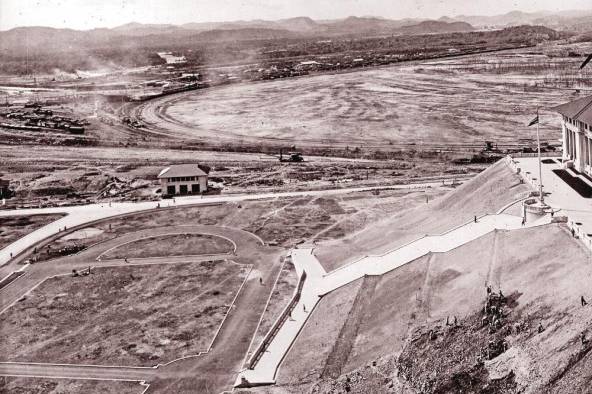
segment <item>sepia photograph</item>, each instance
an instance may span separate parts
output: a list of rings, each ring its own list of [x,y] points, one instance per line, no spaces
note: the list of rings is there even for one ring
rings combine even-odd
[[[592,218],[592,2],[583,0],[0,0],[0,394],[592,394]]]

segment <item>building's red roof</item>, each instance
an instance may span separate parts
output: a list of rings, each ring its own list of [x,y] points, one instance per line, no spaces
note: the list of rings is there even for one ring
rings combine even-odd
[[[567,117],[584,122],[588,124],[592,124],[592,96],[587,96],[552,108],[561,114]]]
[[[158,178],[183,177],[208,176],[205,172],[199,168],[197,164],[184,164],[180,165],[173,165],[164,169],[159,173]]]

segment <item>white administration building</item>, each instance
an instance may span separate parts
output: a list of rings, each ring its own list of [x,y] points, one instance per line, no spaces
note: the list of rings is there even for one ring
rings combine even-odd
[[[580,172],[592,176],[592,96],[587,96],[561,105],[554,108],[558,113],[562,115],[562,131],[563,161],[567,167],[571,167]]]

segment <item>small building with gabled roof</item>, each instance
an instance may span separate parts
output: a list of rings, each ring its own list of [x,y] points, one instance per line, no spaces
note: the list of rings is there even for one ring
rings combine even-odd
[[[172,165],[164,169],[159,173],[158,178],[160,181],[163,195],[181,195],[198,194],[207,191],[208,174],[200,168],[198,164],[182,164],[180,165]]]

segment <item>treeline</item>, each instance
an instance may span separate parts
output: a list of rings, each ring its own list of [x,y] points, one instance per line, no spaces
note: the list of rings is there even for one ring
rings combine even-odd
[[[529,46],[548,40],[555,40],[565,37],[565,33],[560,33],[548,28],[540,26],[519,26],[493,31],[483,31],[459,33],[450,33],[407,36],[393,36],[366,38],[328,39],[318,39],[313,41],[309,39],[291,40],[270,43],[261,49],[262,56],[268,59],[331,54],[352,51],[366,51],[371,50],[382,51],[396,49],[397,52],[406,53],[417,51],[436,51],[441,48],[453,48],[460,49],[479,45],[483,47],[505,44],[522,45]]]
[[[95,70],[103,68],[124,67],[137,67],[149,65],[165,64],[164,60],[153,51],[142,49],[103,48],[93,50],[49,53],[7,54],[0,55],[0,73],[14,75],[49,74],[60,72],[72,74],[80,70]]]

